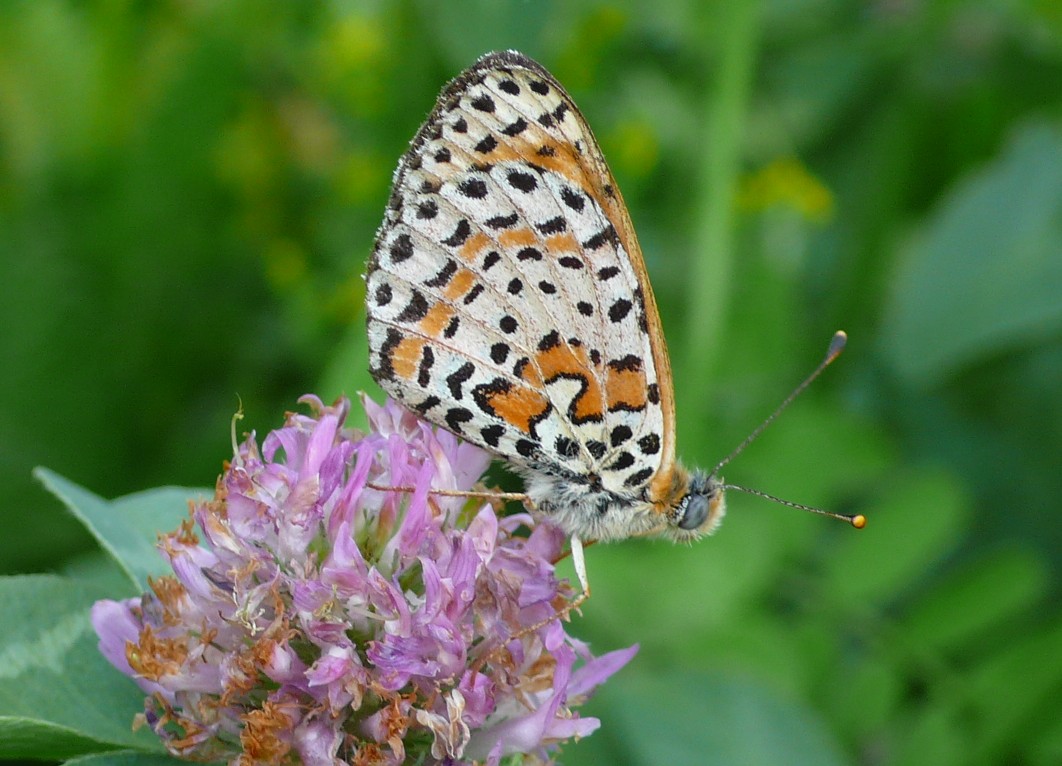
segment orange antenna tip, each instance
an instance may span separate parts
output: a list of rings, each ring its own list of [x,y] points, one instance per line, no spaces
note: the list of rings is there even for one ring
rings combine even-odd
[[[857,529],[863,529],[866,525],[866,518],[863,514],[858,514],[850,518],[850,522],[853,527]]]

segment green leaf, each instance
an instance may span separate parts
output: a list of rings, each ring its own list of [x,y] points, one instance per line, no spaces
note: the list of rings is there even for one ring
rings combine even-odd
[[[1041,764],[1045,765],[1062,763],[1062,717],[1055,715],[1043,725],[1035,740],[1029,744],[1031,753],[1030,764]]]
[[[98,592],[116,596],[129,592],[130,588],[128,578],[123,570],[119,568],[108,554],[97,548],[67,561],[54,573],[86,586],[91,586]]]
[[[175,487],[165,487],[132,494],[109,502],[46,468],[37,468],[34,475],[64,503],[73,515],[84,525],[127,576],[137,593],[147,590],[147,576],[159,576],[171,570],[156,548],[158,534],[175,529],[186,516],[189,499],[213,497],[213,490]]]
[[[902,705],[904,693],[902,679],[896,667],[877,656],[842,656],[835,662],[823,684],[826,691],[825,703],[829,706],[830,717],[837,729],[853,740],[884,730],[892,717]]]
[[[978,736],[969,752],[979,751],[985,762],[1004,762],[1013,745],[1034,738],[1039,733],[1043,711],[1058,710],[1058,694],[1062,686],[1062,619],[1056,618],[1041,630],[1026,630],[993,657],[981,661],[967,675],[967,696],[964,712],[969,718],[971,707],[975,712],[972,716]]]
[[[897,751],[891,763],[895,766],[923,766],[928,763],[937,766],[960,766],[971,762],[968,752],[968,741],[961,721],[950,707],[935,705],[921,710],[898,723],[893,739],[897,746]]]
[[[830,766],[847,762],[824,724],[808,708],[748,679],[674,668],[663,672],[625,674],[609,693],[606,703],[609,713],[605,719],[611,736],[623,741],[630,763],[684,765],[771,764]]]
[[[369,367],[367,347],[364,338],[364,327],[360,323],[351,328],[334,348],[332,355],[321,376],[319,384],[315,390],[324,401],[331,401],[342,395],[348,396],[354,403],[346,425],[364,429],[368,425],[365,414],[359,403],[358,393],[364,391],[377,401],[382,401],[384,395],[369,373]]]
[[[927,473],[911,476],[891,476],[882,498],[865,510],[868,526],[857,534],[838,535],[825,565],[827,581],[824,591],[842,603],[885,600],[894,597],[904,588],[914,584],[923,577],[926,567],[942,556],[949,547],[957,544],[965,524],[967,502],[954,480],[948,474]]]
[[[770,684],[772,688],[792,696],[806,697],[807,691],[820,685],[824,665],[827,669],[836,663],[836,628],[805,613],[793,619],[747,607],[725,623],[709,631],[695,629],[673,635],[670,645],[659,647],[653,656],[643,658],[648,662],[663,662],[686,669],[696,668],[711,672],[726,671]]]
[[[946,198],[912,247],[896,279],[886,313],[883,343],[887,358],[898,373],[911,382],[929,385],[954,374],[959,368],[1005,349],[1056,335],[1062,327],[1062,191],[1062,137],[1055,128],[1033,123],[1021,128],[999,158],[960,185]]]
[[[777,551],[757,544],[758,525],[750,518],[747,523],[727,523],[718,535],[691,546],[675,545],[665,540],[631,540],[620,543],[593,545],[586,552],[589,581],[593,594],[584,611],[585,616],[580,631],[606,644],[629,643],[636,638],[647,652],[675,653],[677,644],[708,629],[725,624],[759,588],[773,565]],[[570,562],[566,559],[558,569],[561,575],[572,577]],[[639,626],[636,634],[630,631],[633,625]]]
[[[69,760],[65,762],[64,766],[176,766],[187,765],[188,761],[166,755],[124,751],[90,755]]]
[[[967,564],[925,594],[909,613],[902,627],[906,642],[921,649],[948,652],[959,651],[982,635],[985,630],[1027,613],[1046,592],[1048,584],[1048,573],[1044,565],[1030,550],[1010,550],[1000,552]]]
[[[131,725],[134,715],[143,710],[143,693],[128,679],[111,667],[97,650],[97,639],[89,620],[89,609],[100,594],[73,581],[54,576],[34,575],[0,579],[0,614],[4,615],[5,627],[0,636],[0,757],[60,758],[115,748],[159,749],[159,743],[148,731],[132,732]]]

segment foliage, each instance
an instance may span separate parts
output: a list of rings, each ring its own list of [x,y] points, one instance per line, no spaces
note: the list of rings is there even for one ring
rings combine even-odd
[[[902,3],[808,0],[795,3],[502,3],[474,0],[355,3],[127,3],[12,0],[0,5],[0,348],[5,367],[0,474],[8,487],[0,565],[5,573],[56,572],[0,582],[8,628],[0,641],[9,690],[0,696],[1,757],[50,757],[144,745],[140,736],[71,718],[94,688],[121,695],[123,678],[98,676],[83,606],[121,582],[92,539],[29,479],[32,466],[43,463],[110,498],[162,484],[210,484],[229,450],[228,421],[240,395],[254,428],[270,429],[299,394],[373,389],[365,372],[360,277],[396,160],[444,81],[486,50],[514,46],[542,61],[567,85],[601,139],[637,225],[674,358],[681,452],[689,463],[712,464],[740,441],[815,361],[835,328],[849,330],[850,350],[787,414],[727,469],[727,479],[796,500],[867,515],[863,533],[735,495],[719,535],[690,549],[644,541],[588,549],[593,596],[571,630],[604,651],[640,641],[639,658],[587,707],[603,729],[562,753],[564,763],[1057,763],[1062,757],[1062,621],[1059,616],[1062,380],[1062,17],[1051,2]],[[99,755],[77,763],[145,763],[133,756]]]

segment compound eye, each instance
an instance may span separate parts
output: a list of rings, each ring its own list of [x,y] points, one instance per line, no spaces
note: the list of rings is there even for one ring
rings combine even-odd
[[[709,511],[709,499],[706,494],[690,493],[685,499],[682,517],[677,521],[677,526],[684,530],[695,530],[700,528],[706,521]]]

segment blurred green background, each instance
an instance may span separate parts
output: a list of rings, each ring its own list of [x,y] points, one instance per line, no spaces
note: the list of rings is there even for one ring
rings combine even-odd
[[[1062,443],[1062,9],[1051,0],[944,2],[826,0],[650,3],[438,1],[301,3],[2,0],[0,14],[0,466],[5,490],[0,555],[2,572],[63,571],[94,555],[92,543],[29,476],[41,463],[109,498],[160,484],[210,485],[230,453],[229,421],[239,401],[259,434],[277,426],[301,393],[378,392],[366,375],[361,276],[397,160],[445,81],[486,51],[513,46],[538,59],[565,83],[598,135],[633,214],[661,309],[675,367],[680,449],[688,463],[710,466],[737,444],[818,360],[835,328],[850,332],[848,352],[774,427],[727,468],[727,479],[798,501],[869,516],[863,532],[732,492],[729,517],[716,537],[687,548],[642,541],[587,550],[594,595],[571,629],[602,652],[640,641],[643,651],[585,710],[602,718],[602,730],[560,754],[565,763],[1057,764],[1062,761],[1062,614],[1060,604]]]

